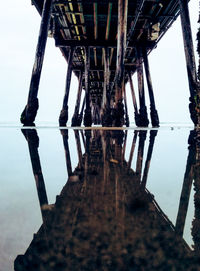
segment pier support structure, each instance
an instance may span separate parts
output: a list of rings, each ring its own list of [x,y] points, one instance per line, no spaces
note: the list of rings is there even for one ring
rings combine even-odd
[[[85,47],[85,101],[86,105],[84,117],[84,124],[86,127],[90,127],[92,124],[92,119],[90,103],[90,99],[89,84],[89,77],[90,61],[89,62],[90,56],[90,49],[89,47]]]
[[[32,74],[29,91],[28,99],[27,104],[23,112],[22,112],[20,120],[24,125],[28,125],[32,124],[35,120],[36,115],[39,107],[38,100],[37,95],[38,97],[38,91],[41,74],[46,45],[51,15],[52,9],[52,0],[45,0],[43,6],[42,16],[38,40],[35,57],[35,61],[33,67]]]
[[[67,124],[68,118],[68,103],[70,87],[71,83],[72,69],[72,62],[73,60],[74,48],[70,48],[69,52],[68,63],[67,73],[66,80],[65,92],[64,97],[62,109],[60,113],[59,120],[59,125],[61,126],[65,126]]]
[[[180,12],[181,21],[183,38],[185,55],[187,68],[188,79],[189,83],[190,97],[190,102],[189,106],[191,118],[195,125],[195,126],[200,125],[200,86],[198,81],[197,80],[197,75],[195,59],[192,35],[191,26],[189,13],[188,2],[187,0],[179,0]]]
[[[117,43],[117,50],[116,69],[116,73],[115,78],[116,82],[115,97],[114,118],[113,122],[113,126],[123,126],[124,122],[124,113],[123,98],[124,78],[124,63],[126,48],[127,26],[128,1],[129,0],[118,0],[118,22]]]
[[[82,90],[82,83],[83,73],[81,72],[79,76],[79,82],[77,96],[75,108],[74,113],[72,118],[72,122],[71,120],[72,123],[71,126],[78,126],[78,118],[80,105]]]
[[[146,79],[148,88],[150,104],[150,110],[151,122],[153,127],[159,127],[159,120],[158,113],[156,109],[154,95],[153,91],[153,87],[150,72],[149,63],[147,53],[146,47],[143,51],[144,69],[145,67]]]
[[[139,100],[140,107],[139,112],[140,119],[139,124],[139,126],[147,127],[149,124],[148,116],[147,113],[147,109],[145,101],[144,81],[143,66],[142,64],[143,60],[141,48],[138,48],[137,51],[137,72],[138,82]]]

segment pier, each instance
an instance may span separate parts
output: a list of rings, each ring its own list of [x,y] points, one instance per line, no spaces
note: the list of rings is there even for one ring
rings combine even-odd
[[[159,120],[153,86],[151,75],[150,63],[148,57],[152,50],[155,50],[158,43],[180,15],[181,21],[189,88],[189,107],[191,118],[195,126],[200,125],[199,112],[199,82],[195,60],[188,6],[188,0],[140,0],[136,1],[128,0],[110,0],[106,1],[92,0],[32,0],[33,4],[41,15],[41,22],[33,69],[27,103],[21,117],[21,122],[26,125],[32,124],[35,120],[39,105],[38,98],[39,85],[46,45],[47,37],[55,38],[55,46],[59,48],[66,60],[67,71],[66,76],[65,93],[59,119],[60,126],[66,126],[68,119],[68,100],[70,91],[74,92],[77,97],[73,116],[71,122],[72,126],[79,126],[83,123],[87,128],[94,124],[117,127],[127,125],[133,120],[138,127],[147,127],[150,123],[154,127],[159,127]],[[130,84],[134,112],[134,116],[129,116],[126,95],[126,84]],[[77,90],[70,90],[72,72],[76,75],[79,82]],[[137,72],[138,93],[136,93],[132,77]],[[146,102],[147,97],[150,102],[150,115],[149,117]],[[147,84],[147,90],[144,86],[145,79]],[[137,104],[136,94],[140,98]]]

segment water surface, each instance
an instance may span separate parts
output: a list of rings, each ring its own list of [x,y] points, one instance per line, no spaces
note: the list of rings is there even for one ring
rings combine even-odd
[[[0,215],[1,220],[0,229],[0,271],[14,270],[197,270],[199,241],[198,234],[198,204],[194,205],[194,197],[198,203],[199,184],[198,159],[199,150],[196,141],[192,141],[192,145],[187,142],[192,127],[165,127],[158,129],[152,129],[105,130],[97,128],[91,130],[77,129],[39,128],[21,129],[17,127],[4,127],[0,128],[1,153],[0,158],[1,180]]]

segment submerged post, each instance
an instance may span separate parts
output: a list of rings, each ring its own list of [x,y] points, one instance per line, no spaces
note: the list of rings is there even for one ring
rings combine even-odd
[[[148,88],[150,103],[150,113],[152,125],[154,127],[159,127],[159,121],[158,114],[156,109],[154,95],[153,91],[153,87],[150,72],[149,63],[147,53],[146,47],[143,51],[144,69],[145,67],[146,79]]]
[[[65,92],[64,97],[62,109],[60,113],[59,120],[59,125],[61,126],[65,126],[68,120],[68,103],[70,87],[71,82],[72,70],[72,64],[73,58],[74,48],[70,48],[69,52],[68,63],[67,73],[66,80]]]
[[[38,96],[38,91],[40,79],[43,62],[47,39],[50,20],[52,9],[52,1],[54,0],[45,0],[43,6],[42,16],[38,40],[35,57],[35,61],[33,67],[31,80],[30,84],[29,93],[27,104],[24,110],[21,115],[20,121],[25,125],[29,125],[33,123],[35,119],[37,113],[38,107],[39,109],[37,94]]]
[[[190,20],[188,5],[188,1],[186,0],[179,0],[180,12],[182,30],[184,46],[185,55],[187,68],[188,79],[189,83],[190,97],[190,102],[189,106],[191,118],[195,125],[200,125],[200,89],[198,81],[197,83],[197,78],[196,67],[194,51],[192,35]]]

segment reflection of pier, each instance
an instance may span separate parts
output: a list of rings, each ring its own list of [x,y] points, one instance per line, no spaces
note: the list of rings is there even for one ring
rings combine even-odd
[[[61,193],[57,198],[53,208],[45,207],[46,213],[42,212],[43,218],[43,224],[38,232],[34,237],[24,256],[18,256],[15,261],[15,270],[128,270],[198,270],[193,251],[188,247],[181,234],[184,221],[177,218],[178,222],[175,228],[157,204],[153,196],[146,187],[154,143],[157,131],[134,131],[132,143],[128,161],[124,160],[127,146],[127,131],[86,130],[83,144],[81,144],[81,132],[75,129],[74,134],[76,139],[79,161],[76,169],[72,170],[68,144],[68,130],[61,130],[66,156],[66,162],[69,178]],[[37,186],[38,194],[42,211],[44,206],[40,195],[44,193],[45,188],[43,178],[37,177],[41,170],[38,153],[38,138],[35,130],[23,130],[29,145],[30,154]],[[146,136],[149,136],[146,160],[144,151]],[[136,154],[136,169],[132,168],[132,161]],[[179,215],[184,211],[185,207],[180,207]],[[199,236],[194,234],[195,238]]]

